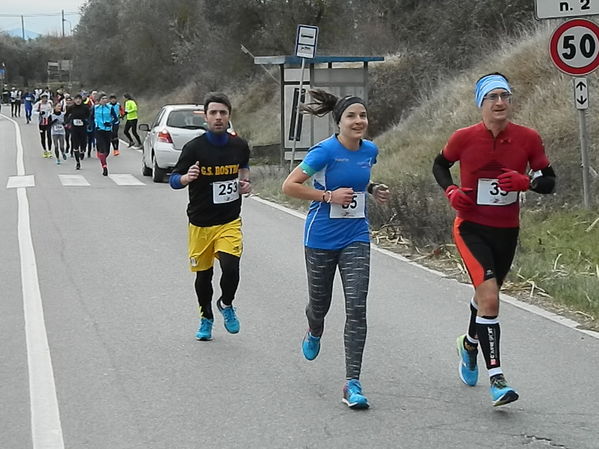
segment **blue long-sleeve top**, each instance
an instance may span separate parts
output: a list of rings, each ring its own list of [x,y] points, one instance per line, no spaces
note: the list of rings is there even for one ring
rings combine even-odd
[[[109,102],[107,105],[113,109],[115,118],[114,119],[113,124],[117,125],[120,124],[120,105],[118,102],[114,104],[113,104]]]
[[[115,120],[115,117],[113,109],[110,105],[96,105],[94,108],[94,118],[96,129],[107,131],[111,131]]]

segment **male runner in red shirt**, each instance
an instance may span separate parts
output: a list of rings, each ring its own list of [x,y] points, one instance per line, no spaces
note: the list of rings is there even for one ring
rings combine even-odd
[[[451,205],[457,212],[453,230],[454,240],[476,290],[470,306],[471,313],[468,333],[457,338],[457,348],[460,359],[459,375],[462,381],[469,386],[476,385],[478,378],[477,356],[479,343],[489,372],[491,397],[495,407],[518,400],[518,393],[506,382],[500,363],[499,290],[510,269],[516,249],[519,229],[519,193],[529,189],[546,195],[554,190],[556,176],[545,154],[542,141],[537,131],[511,122],[512,92],[507,78],[498,72],[481,77],[476,83],[475,100],[482,113],[482,122],[454,132],[434,162],[433,173],[437,182],[444,190]],[[455,184],[449,169],[456,161],[460,161],[460,186]],[[536,174],[531,179],[526,173],[528,167]]]

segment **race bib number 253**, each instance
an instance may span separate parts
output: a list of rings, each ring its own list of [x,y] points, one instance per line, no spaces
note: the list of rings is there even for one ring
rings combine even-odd
[[[238,178],[234,178],[236,179],[213,183],[213,204],[220,204],[232,202],[239,198],[239,182]]]

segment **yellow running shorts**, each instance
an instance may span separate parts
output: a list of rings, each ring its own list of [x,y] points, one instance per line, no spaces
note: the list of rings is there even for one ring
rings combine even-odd
[[[218,252],[224,252],[239,257],[241,256],[243,247],[242,243],[241,218],[225,224],[205,227],[197,227],[190,223],[188,230],[188,253],[191,272],[204,271],[210,269],[213,265]]]

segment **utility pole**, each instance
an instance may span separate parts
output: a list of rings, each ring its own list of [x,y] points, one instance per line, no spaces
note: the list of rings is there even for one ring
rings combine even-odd
[[[6,67],[4,62],[2,62],[1,65],[2,69],[0,71],[1,78],[0,91],[0,103],[4,102],[3,101],[3,95],[6,77]]]
[[[62,36],[64,39],[65,35],[65,23],[64,10],[65,9],[61,10],[62,18]]]
[[[22,39],[25,40],[25,34],[24,21],[24,17],[25,16],[21,15],[21,21],[22,35]]]

